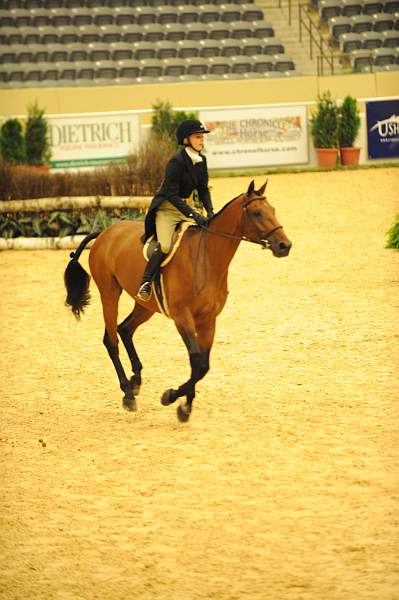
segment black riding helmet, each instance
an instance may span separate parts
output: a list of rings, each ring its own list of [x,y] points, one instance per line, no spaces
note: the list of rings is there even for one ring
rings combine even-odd
[[[209,131],[205,128],[204,124],[197,120],[193,119],[189,119],[181,122],[178,127],[176,133],[177,141],[179,145],[184,145],[184,139],[191,135],[195,133],[209,133]]]

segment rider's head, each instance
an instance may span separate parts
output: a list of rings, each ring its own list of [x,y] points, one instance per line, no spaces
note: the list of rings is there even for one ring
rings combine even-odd
[[[179,125],[176,132],[177,141],[179,145],[189,146],[198,152],[202,150],[204,143],[204,134],[209,132],[204,125],[204,124],[197,120],[193,119],[182,121]]]

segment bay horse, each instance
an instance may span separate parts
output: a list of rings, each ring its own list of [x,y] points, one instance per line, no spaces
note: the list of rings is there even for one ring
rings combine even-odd
[[[186,402],[179,405],[177,412],[179,420],[185,423],[189,418],[195,393],[195,386],[209,370],[209,357],[214,338],[216,318],[224,307],[228,293],[227,282],[229,265],[242,240],[270,249],[275,257],[284,257],[289,254],[291,243],[276,218],[274,209],[264,196],[267,180],[259,190],[255,190],[254,180],[250,183],[248,190],[227,203],[208,223],[207,227],[190,226],[185,233],[173,259],[163,269],[163,284],[170,315],[188,350],[191,368],[191,377],[176,389],[168,389],[162,394],[161,403],[166,406],[173,403],[180,397],[186,397]],[[89,241],[96,238],[89,255],[89,268],[100,292],[105,326],[103,341],[115,368],[121,389],[124,393],[123,406],[128,410],[136,410],[136,400],[142,381],[141,374],[142,366],[133,343],[133,335],[137,328],[151,318],[155,312],[161,312],[153,294],[149,302],[138,301],[136,295],[145,265],[141,237],[143,233],[143,223],[131,221],[122,221],[112,225],[99,233],[89,234],[81,243],[75,253],[71,253],[71,259],[65,271],[64,278],[67,294],[66,303],[78,319],[89,302],[89,275],[78,262],[79,256]],[[134,309],[121,324],[117,325],[119,297],[124,289],[135,301]],[[131,363],[133,374],[131,380],[127,377],[119,356],[118,343],[118,333],[123,343]]]

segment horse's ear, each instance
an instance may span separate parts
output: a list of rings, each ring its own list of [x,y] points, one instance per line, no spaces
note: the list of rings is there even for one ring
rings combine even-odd
[[[247,196],[251,196],[253,194],[255,187],[254,180],[252,180],[248,188],[247,192]]]
[[[258,194],[262,196],[264,193],[267,186],[268,180],[267,178],[266,180],[262,187],[258,190]]]

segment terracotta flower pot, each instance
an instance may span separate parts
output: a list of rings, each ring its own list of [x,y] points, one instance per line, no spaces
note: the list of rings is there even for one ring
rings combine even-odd
[[[341,147],[340,149],[341,161],[342,165],[356,165],[360,162],[359,161],[360,148],[350,147]]]
[[[316,148],[316,151],[319,167],[332,168],[336,166],[338,154],[338,148]]]

